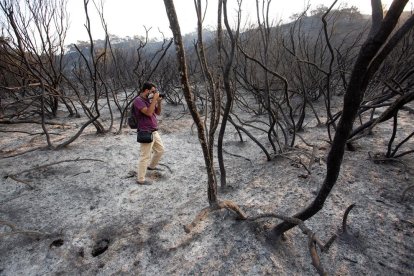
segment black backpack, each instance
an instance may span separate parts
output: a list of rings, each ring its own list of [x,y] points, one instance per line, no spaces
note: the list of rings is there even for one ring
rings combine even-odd
[[[127,122],[130,128],[133,129],[137,129],[138,125],[138,124],[135,112],[134,102],[133,101],[130,112],[129,113],[129,117],[127,118]]]

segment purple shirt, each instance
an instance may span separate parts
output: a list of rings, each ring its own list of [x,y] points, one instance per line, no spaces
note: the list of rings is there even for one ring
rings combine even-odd
[[[150,104],[151,104],[149,100],[150,99],[144,99],[139,96],[134,100],[135,113],[138,123],[138,129],[144,131],[154,131],[158,129],[157,119],[156,117],[157,107],[156,107],[152,116],[148,116],[141,112],[142,109],[146,107],[149,108]]]

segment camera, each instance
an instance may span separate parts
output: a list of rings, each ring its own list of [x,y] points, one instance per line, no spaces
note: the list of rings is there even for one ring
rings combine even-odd
[[[157,91],[156,93],[158,93],[160,98],[165,98],[166,94],[165,93],[161,93]],[[148,99],[152,99],[153,98],[153,94],[155,93],[151,93],[148,97]]]

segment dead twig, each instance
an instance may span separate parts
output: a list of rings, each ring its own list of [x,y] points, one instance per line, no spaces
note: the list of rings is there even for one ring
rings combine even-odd
[[[349,214],[349,213],[353,208],[355,205],[356,204],[351,204],[345,211],[343,218],[342,225],[342,232],[346,234],[347,232],[347,218]]]
[[[17,133],[28,134],[30,136],[39,135],[43,135],[46,133],[42,132],[37,132],[33,133],[25,131],[15,130],[4,130],[0,129],[0,132],[5,133]],[[59,133],[48,133],[51,135],[62,135]]]
[[[32,168],[25,170],[22,171],[18,173],[10,175],[7,176],[11,177],[9,176],[14,176],[31,171],[36,170],[44,169],[45,168],[63,163],[71,162],[88,161],[104,162],[103,160],[86,158],[85,159],[77,158],[75,159],[69,160],[65,160],[54,162],[47,164],[39,166],[36,166]]]
[[[315,148],[316,146],[307,142],[302,136],[296,133],[296,136],[300,138],[305,145],[312,148]]]
[[[160,163],[157,165],[161,166],[166,167],[172,175],[173,172],[172,169],[167,165]]]
[[[45,235],[49,235],[48,233],[38,232],[40,231],[22,230],[17,228],[17,226],[10,222],[4,221],[0,221],[0,224],[6,225],[6,226],[10,227],[11,231],[12,232],[6,232],[0,233],[0,238],[12,235],[20,234],[31,235],[38,235],[42,236]]]
[[[317,150],[317,146],[313,146],[312,153],[310,153],[306,150],[305,149],[295,148],[289,151],[284,152],[279,154],[276,154],[275,157],[279,157],[278,156],[286,158],[290,160],[293,160],[286,155],[297,154],[297,156],[295,156],[301,160],[300,154],[302,154],[309,158],[308,166],[306,166],[302,161],[298,162],[311,174],[310,170],[315,160],[315,158]]]
[[[0,157],[5,159],[7,158],[10,158],[22,155],[27,153],[32,152],[38,150],[45,149],[47,148],[43,146],[41,147],[33,148],[26,151],[20,152],[13,155],[4,156]]]
[[[285,154],[279,154],[276,156],[280,156],[289,160],[293,162],[302,166],[307,171],[308,175],[305,175],[304,178],[305,178],[312,174],[311,172],[306,165],[307,164],[304,164],[301,157],[300,156],[296,156],[296,159],[291,158],[289,157]],[[295,165],[295,167],[296,167],[298,168],[299,167]]]
[[[224,149],[223,148],[223,152],[227,154],[232,156],[237,157],[244,159],[248,161],[252,164],[253,163],[252,160],[243,156],[235,154],[229,152]]]
[[[391,158],[383,157],[379,157],[379,154],[374,154],[374,156],[371,155],[371,152],[368,152],[369,158],[371,160],[375,163],[384,162],[396,162],[403,165],[405,178],[407,180],[409,179],[408,174],[408,167],[406,163],[399,159],[390,157]]]
[[[311,172],[305,164],[303,163],[301,158],[299,158],[299,164],[301,164],[305,169],[308,173],[309,175],[313,174]]]
[[[13,224],[11,222],[3,221],[0,220],[0,224],[5,225],[11,228],[12,231],[14,231],[17,227]]]
[[[344,259],[353,263],[358,263],[358,261],[345,257],[343,257]]]
[[[309,170],[311,169],[313,164],[314,164],[317,150],[317,146],[313,146],[312,154],[309,161],[308,166]]]
[[[6,178],[8,177],[13,180],[24,184],[28,186],[32,191],[35,188],[27,181],[26,181],[18,179],[13,175],[8,175],[10,176],[6,176]]]
[[[41,121],[31,120],[21,120],[17,121],[9,120],[0,120],[0,125],[3,124],[9,125],[16,124],[42,124],[42,122]],[[69,127],[72,126],[64,123],[63,123],[51,121],[47,121],[49,122],[45,122],[44,124],[49,125],[57,125],[65,127]]]
[[[409,224],[414,227],[414,222],[409,220],[401,219],[400,220],[400,221],[405,223]]]
[[[80,174],[89,173],[92,171],[88,170],[86,171],[77,173],[73,175],[72,176],[72,177],[80,175]]]
[[[321,252],[326,252],[328,251],[330,247],[336,239],[338,236],[337,234],[333,234],[332,236],[321,249]]]
[[[48,233],[39,232],[39,231],[22,230],[18,230],[16,231],[1,233],[0,234],[0,238],[2,238],[8,236],[19,234],[30,235],[37,235],[41,236],[48,235]]]
[[[7,178],[9,177],[15,181],[23,183],[27,185],[32,189],[34,189],[34,187],[32,186],[27,182],[23,180],[17,178],[17,175],[29,172],[35,170],[39,170],[55,165],[68,162],[90,161],[103,162],[102,160],[85,158],[86,159],[76,158],[78,159],[68,160],[64,160],[51,163],[39,166],[35,166],[35,167],[25,170],[22,171],[18,173],[6,175],[5,178]]]
[[[414,188],[414,185],[411,185],[404,190],[400,199],[400,202],[403,202],[405,199],[406,193],[410,190]]]

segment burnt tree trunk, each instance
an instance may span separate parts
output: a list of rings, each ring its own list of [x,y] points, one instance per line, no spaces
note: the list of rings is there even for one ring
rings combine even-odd
[[[225,64],[223,70],[223,77],[224,87],[226,94],[226,102],[224,107],[222,119],[218,139],[218,160],[220,171],[220,178],[221,188],[226,187],[227,184],[226,179],[226,171],[224,163],[223,152],[223,141],[230,112],[232,108],[234,97],[234,92],[230,82],[230,75],[234,60],[237,40],[238,40],[240,23],[240,3],[239,1],[237,28],[235,34],[232,31],[228,21],[227,10],[227,0],[222,0],[222,6],[225,26],[231,43],[230,49],[230,53],[226,55]],[[225,49],[222,44],[220,48]]]
[[[327,160],[327,173],[322,186],[313,202],[305,209],[294,215],[294,217],[304,221],[310,218],[321,210],[326,200],[338,178],[344,154],[345,146],[352,127],[368,84],[375,72],[379,67],[378,65],[386,58],[387,54],[381,55],[380,61],[377,55],[385,44],[389,36],[394,29],[403,10],[409,0],[394,0],[388,12],[383,20],[379,21],[373,21],[372,28],[376,30],[371,32],[372,34],[362,46],[350,78],[349,85],[344,96],[343,111],[342,116],[339,122]],[[272,235],[278,237],[296,225],[288,222],[282,222],[272,229]],[[377,14],[375,8],[373,4],[373,14]]]
[[[164,3],[172,32],[173,32],[174,42],[176,49],[177,58],[183,91],[191,115],[197,127],[199,140],[202,150],[207,172],[208,176],[208,196],[209,204],[213,205],[217,204],[217,184],[215,180],[214,174],[213,161],[209,153],[207,139],[203,123],[198,112],[194,101],[194,97],[189,84],[188,73],[184,48],[180,27],[174,5],[172,0],[164,0]]]

